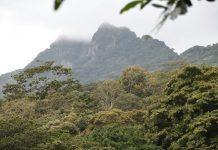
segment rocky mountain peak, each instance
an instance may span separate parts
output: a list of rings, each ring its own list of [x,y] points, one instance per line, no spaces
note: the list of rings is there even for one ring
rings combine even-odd
[[[91,46],[88,53],[91,56],[95,56],[97,52],[99,53],[104,52],[109,50],[113,50],[113,48],[123,44],[126,43],[134,42],[137,38],[136,34],[129,29],[125,27],[116,27],[108,23],[103,23],[98,29],[93,36],[91,42]]]
[[[100,26],[96,32],[93,36],[92,38],[92,42],[110,42],[111,40],[115,40],[127,38],[130,36],[134,37],[135,38],[136,38],[136,34],[129,29],[125,27],[116,27],[108,23],[105,23],[101,25]]]

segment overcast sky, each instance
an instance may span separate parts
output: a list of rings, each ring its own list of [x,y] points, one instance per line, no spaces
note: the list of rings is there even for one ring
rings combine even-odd
[[[153,37],[163,41],[170,47],[175,49],[175,51],[179,53],[195,45],[200,45],[204,46],[209,44],[218,43],[218,2],[211,3],[205,2],[205,0],[195,2],[193,7],[189,11],[187,15],[180,17],[174,21],[168,21],[158,33],[151,33],[154,26],[158,23],[158,18],[161,11],[153,8],[149,7],[142,11],[137,10],[139,9],[132,10],[122,15],[119,14],[119,10],[130,0],[89,0],[85,1],[77,0],[66,0],[60,10],[56,12],[53,11],[53,0],[0,0],[0,49],[0,74],[22,68],[30,62],[40,52],[48,48],[51,43],[61,36],[65,36],[82,39],[90,39],[99,26],[102,22],[107,22],[117,26],[127,26],[139,36],[146,34],[152,34]]]

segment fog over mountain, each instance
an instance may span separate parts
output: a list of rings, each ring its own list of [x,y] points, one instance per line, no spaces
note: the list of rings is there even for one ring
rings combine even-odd
[[[121,71],[121,70],[130,65],[135,64],[141,65],[149,70],[154,70],[161,69],[161,64],[178,59],[178,55],[171,49],[162,42],[155,39],[149,38],[140,38],[136,36],[136,34],[125,27],[118,28],[112,25],[108,24],[102,24],[97,31],[93,36],[90,42],[79,41],[66,39],[60,39],[55,42],[51,44],[50,48],[39,54],[27,67],[32,67],[38,64],[49,60],[53,60],[57,63],[72,68],[75,74],[75,78],[83,82],[97,81],[95,80],[100,79],[112,78],[118,75]]]
[[[25,67],[26,68],[37,66],[47,61],[55,61],[56,64],[61,64],[67,67],[72,68],[74,73],[74,77],[84,83],[92,82],[98,80],[109,79],[116,78],[121,72],[125,68],[130,65],[140,65],[149,70],[160,70],[165,69],[164,64],[166,64],[177,61],[183,61],[188,63],[197,64],[202,64],[204,63],[209,64],[218,65],[218,43],[211,46],[203,47],[199,46],[195,46],[191,48],[179,55],[176,53],[163,42],[146,35],[142,37],[137,37],[134,32],[125,27],[119,27],[119,28],[107,23],[100,26],[90,41],[74,40],[65,38],[61,38],[52,43],[49,48],[40,53],[36,58]],[[13,72],[5,74],[0,77],[0,91],[4,84],[8,82],[12,82],[11,75],[17,73],[18,71]]]

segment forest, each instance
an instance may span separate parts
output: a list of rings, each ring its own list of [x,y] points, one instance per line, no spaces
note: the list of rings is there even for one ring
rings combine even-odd
[[[138,65],[132,65],[123,69],[122,73],[116,79],[110,80],[103,80],[91,83],[82,84],[74,78],[73,70],[50,61],[41,65],[23,70],[12,77],[16,82],[6,84],[3,88],[4,97],[0,102],[0,149],[3,150],[163,150],[167,149],[172,150],[207,150],[218,149],[218,67],[209,65],[188,65],[184,64],[179,67],[163,71],[149,71]]]

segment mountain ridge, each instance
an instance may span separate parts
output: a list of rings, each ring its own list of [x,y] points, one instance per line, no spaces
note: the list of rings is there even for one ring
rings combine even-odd
[[[107,78],[107,73],[110,76],[118,75],[118,71],[119,72],[128,65],[134,64],[138,64],[153,70],[157,69],[161,63],[177,59],[178,55],[163,42],[155,39],[147,39],[147,40],[137,37],[135,33],[129,29],[125,27],[116,27],[112,25],[108,24],[102,24],[98,29],[93,36],[90,42],[79,41],[75,42],[72,39],[70,43],[69,40],[61,39],[51,44],[50,48],[44,51],[37,56],[31,63],[26,66],[32,67],[36,64],[36,60],[44,61],[49,60],[53,60],[57,63],[73,69],[75,74],[75,77],[79,80],[86,82],[94,81],[98,78],[103,79]],[[152,50],[159,50],[159,54],[163,51],[161,55],[156,55],[156,52]],[[108,72],[104,70],[105,66],[111,68]],[[143,63],[144,60],[149,60],[151,64],[147,63]],[[104,73],[99,76],[95,71],[99,72]],[[171,58],[168,58],[168,56],[163,56],[170,53]],[[139,60],[140,55],[144,57]],[[89,75],[88,79],[84,74]],[[157,68],[156,64],[160,64]],[[117,66],[115,65],[120,64]],[[80,45],[80,47],[77,46]]]
[[[136,64],[140,65],[148,70],[160,70],[165,69],[163,65],[171,62],[180,60],[188,63],[195,64],[200,64],[205,63],[214,65],[218,65],[218,44],[213,45],[205,47],[199,46],[195,46],[187,50],[179,55],[170,48],[163,42],[146,35],[141,38],[137,36],[134,32],[129,29],[125,27],[116,27],[110,24],[102,24],[94,34],[90,41],[76,40],[72,40],[68,38],[60,38],[51,44],[49,48],[38,54],[34,60],[27,65],[24,69],[40,65],[44,62],[49,61],[54,61],[59,64],[72,68],[74,73],[75,78],[79,80],[84,83],[93,82],[99,80],[115,78],[121,73],[122,69],[126,68],[127,66]],[[1,76],[0,77],[0,91],[6,82],[5,77],[11,83],[10,72]]]

